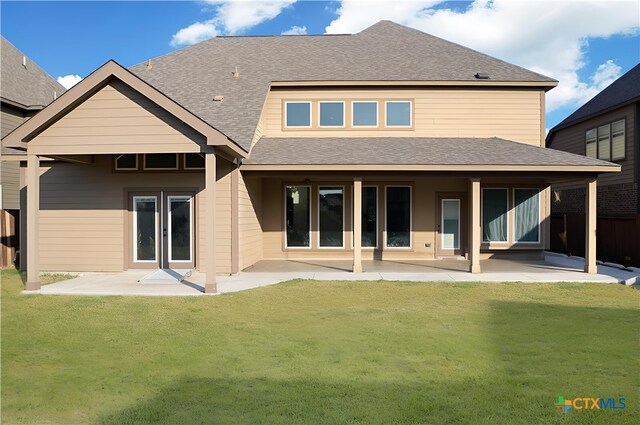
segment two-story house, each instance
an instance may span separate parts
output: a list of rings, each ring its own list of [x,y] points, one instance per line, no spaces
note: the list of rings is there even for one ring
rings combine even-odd
[[[218,37],[126,69],[111,60],[7,137],[7,144],[25,151],[27,203],[27,288],[38,288],[38,270],[118,271],[133,268],[195,268],[206,273],[206,291],[216,291],[216,273],[235,273],[261,260],[352,259],[354,272],[361,272],[363,259],[389,261],[467,258],[470,273],[480,272],[480,258],[497,254],[540,257],[548,243],[551,183],[576,180],[588,186],[587,210],[592,214],[586,229],[587,272],[595,272],[595,183],[598,173],[619,171],[619,166],[609,162],[544,148],[545,94],[557,81],[422,32],[384,21],[353,35],[234,37]]]
[[[640,149],[638,124],[640,126],[640,64],[634,67],[549,131],[546,141],[547,147],[616,163],[621,166],[621,173],[605,174],[598,178],[598,253],[603,260],[640,265],[640,197],[638,193],[638,183],[640,176]],[[552,211],[558,225],[553,232],[557,242],[555,249],[581,255],[584,247],[580,225],[584,222],[584,187],[573,184],[558,184],[553,186],[554,193]]]
[[[37,65],[2,36],[0,36],[0,125],[2,138],[54,100],[58,96],[64,93],[65,89]],[[20,189],[19,166],[19,159],[14,155],[15,151],[2,146],[0,152],[0,267],[8,266],[12,264],[18,246],[19,210],[20,206],[19,193]]]

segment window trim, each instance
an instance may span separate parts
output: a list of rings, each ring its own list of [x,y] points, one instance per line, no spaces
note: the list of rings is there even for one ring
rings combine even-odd
[[[586,129],[584,135],[585,156],[596,159],[612,162],[620,162],[626,160],[626,147],[627,143],[626,120],[626,116],[621,118]],[[613,123],[623,122],[623,153],[624,157],[615,159],[613,157]],[[600,158],[600,135],[599,128],[609,126],[609,159]],[[587,134],[591,131],[595,131],[595,144],[596,156],[592,157],[587,154]]]
[[[318,110],[317,114],[318,120],[318,128],[335,128],[337,129],[342,128],[346,128],[346,101],[342,100],[323,100],[317,102],[318,106],[317,108]],[[342,104],[342,125],[334,126],[336,125],[321,125],[321,105],[325,103],[331,103],[335,104],[338,103]]]
[[[367,247],[361,245],[361,250],[375,250],[380,249],[380,234],[379,199],[379,185],[362,185],[362,188],[371,187],[375,188],[376,196],[376,245],[372,247],[369,246]],[[352,229],[350,233],[351,233],[351,248],[354,249],[354,240],[355,242],[354,233],[355,205],[355,197],[354,188],[352,184],[351,189],[351,200],[352,198],[351,207],[351,225]],[[362,224],[361,229],[362,231]]]
[[[316,241],[317,249],[321,250],[342,249],[346,249],[346,224],[345,220],[346,212],[346,195],[345,186],[340,184],[336,185],[317,185],[317,232],[318,236]],[[322,188],[333,188],[333,187],[342,189],[343,202],[342,203],[342,222],[343,226],[342,233],[342,246],[321,246],[320,243],[321,239],[320,235],[321,231],[320,226],[320,192]]]
[[[610,131],[610,139],[611,157],[611,161],[613,162],[626,161],[626,148],[627,142],[626,144],[627,139],[626,134],[626,117],[611,122],[610,125],[611,126]],[[617,123],[622,121],[623,125],[623,156],[620,158],[614,158],[613,155],[613,136],[614,138],[613,125]]]
[[[494,244],[507,245],[512,243],[510,235],[511,231],[511,212],[510,204],[511,206],[510,192],[509,187],[482,187],[481,190],[481,203],[480,213],[481,235],[481,244],[489,245]],[[507,206],[505,214],[507,219],[506,224],[506,237],[505,241],[492,241],[484,239],[484,190],[503,190],[506,194],[506,206]]]
[[[413,128],[413,100],[385,100],[384,128],[388,128],[397,129],[395,128],[406,129]],[[391,103],[409,103],[410,106],[409,111],[410,115],[409,116],[409,125],[388,125],[388,112],[387,105]]]
[[[283,212],[284,210],[283,219],[283,230],[284,244],[285,250],[311,250],[313,246],[312,235],[313,235],[312,228],[312,220],[313,202],[312,204],[313,195],[312,186],[304,184],[303,185],[297,184],[285,184],[283,187]],[[287,229],[287,187],[305,187],[309,189],[309,227],[308,231],[309,237],[309,242],[308,246],[288,246]]]
[[[141,155],[143,155],[143,170],[146,171],[174,171],[179,170],[180,161],[179,160],[178,153],[158,153],[161,154],[170,154],[175,155],[175,159],[176,165],[174,168],[148,168],[147,165],[147,155],[153,155],[157,153],[148,154],[146,153]]]
[[[168,261],[171,263],[189,263],[193,262],[194,251],[193,247],[194,243],[194,233],[195,231],[193,226],[194,222],[193,215],[193,196],[185,195],[167,195],[167,233],[168,237],[167,248]],[[189,260],[176,260],[172,258],[172,235],[171,216],[172,218],[171,203],[172,199],[187,199],[189,204],[189,224],[190,228],[189,237]]]
[[[413,191],[413,186],[405,184],[400,184],[396,185],[385,185],[385,196],[384,203],[385,219],[383,235],[383,242],[384,250],[395,250],[402,251],[413,250]],[[410,245],[407,247],[389,247],[387,238],[388,234],[388,194],[387,187],[409,187],[409,202],[410,224],[409,232],[410,238]]]
[[[115,157],[114,164],[114,170],[117,171],[138,171],[140,167],[138,154],[120,154]],[[118,167],[118,159],[125,155],[134,155],[135,157],[135,168],[122,168]]]
[[[379,100],[352,100],[351,103],[351,128],[360,129],[366,129],[379,128],[380,120],[379,113],[380,115]],[[376,108],[375,119],[376,117],[376,125],[356,125],[354,121],[355,120],[354,105],[360,103],[374,103]]]
[[[183,166],[183,170],[190,170],[188,171],[195,170],[205,170],[206,168],[206,161],[205,154],[201,153],[193,152],[188,152],[190,153],[185,153],[182,155],[183,159],[182,166]],[[205,161],[205,166],[203,167],[188,167],[186,162],[187,156],[187,155],[192,154],[193,154],[201,156]]]
[[[283,116],[284,120],[284,129],[311,129],[313,126],[313,102],[306,100],[284,100],[284,112]],[[288,117],[287,108],[288,104],[309,104],[309,125],[305,126],[292,126],[288,125]]]
[[[508,237],[507,239],[511,239],[512,244],[535,245],[540,245],[542,242],[541,238],[542,216],[542,204],[540,195],[541,191],[540,188],[534,187],[512,187],[511,193],[512,191],[513,217],[513,226],[511,238]],[[516,190],[536,190],[538,199],[538,236],[536,241],[520,241],[516,239],[516,224],[517,214],[516,216],[515,194]]]

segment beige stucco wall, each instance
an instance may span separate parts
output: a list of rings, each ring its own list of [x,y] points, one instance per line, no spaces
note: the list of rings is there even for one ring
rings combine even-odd
[[[519,142],[540,146],[544,136],[544,96],[542,91],[512,88],[479,90],[454,88],[394,89],[394,90],[370,88],[366,90],[342,89],[333,88],[326,90],[271,90],[263,111],[264,123],[261,129],[264,136],[273,137],[461,137],[499,137]],[[283,100],[366,100],[368,99],[380,100],[379,110],[384,109],[384,100],[408,99],[414,101],[414,128],[398,130],[384,129],[380,120],[380,129],[337,129],[293,130],[283,128]],[[317,122],[318,114],[317,103],[312,106],[313,122]],[[350,123],[350,105],[346,104],[347,123]]]
[[[50,271],[119,271],[128,268],[126,240],[129,230],[127,224],[127,190],[139,190],[149,189],[169,191],[173,188],[195,188],[197,192],[195,201],[197,226],[196,245],[196,267],[203,272],[205,249],[205,221],[206,199],[204,195],[204,172],[158,172],[116,173],[112,171],[112,155],[96,156],[95,164],[85,165],[64,163],[44,164],[41,169],[40,232],[39,243],[41,270]],[[216,245],[217,273],[230,273],[231,219],[230,172],[232,165],[219,157],[217,171]]]

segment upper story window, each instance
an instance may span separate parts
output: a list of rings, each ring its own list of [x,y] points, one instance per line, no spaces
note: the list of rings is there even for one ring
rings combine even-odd
[[[319,127],[345,127],[345,102],[339,101],[319,101]]]
[[[378,101],[352,101],[352,127],[378,127]]]
[[[386,127],[412,127],[412,101],[385,101],[386,109]]]
[[[586,155],[591,157],[609,161],[617,161],[625,159],[625,120],[623,119],[594,128],[586,131],[585,139],[586,143]]]
[[[311,128],[311,102],[307,101],[289,101],[285,103],[285,126],[289,128],[293,128],[297,127],[302,128]]]

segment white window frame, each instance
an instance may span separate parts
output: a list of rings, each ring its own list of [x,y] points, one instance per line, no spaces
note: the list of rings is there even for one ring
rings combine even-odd
[[[361,100],[357,101],[351,101],[351,128],[379,128],[379,102],[376,100],[367,101],[365,100]],[[376,109],[376,115],[375,113],[376,121],[376,125],[356,125],[354,122],[355,117],[354,112],[354,105],[360,103],[375,103]]]
[[[511,226],[511,206],[510,191],[508,187],[483,187],[481,191],[480,217],[481,231],[481,244],[488,245],[497,244],[506,245],[510,244],[512,239],[511,234],[512,233]],[[506,241],[490,241],[484,240],[484,233],[483,229],[484,223],[484,190],[501,190],[505,191],[507,199],[506,224]]]
[[[413,128],[413,100],[392,100],[390,101],[385,101],[385,121],[384,119],[385,128]],[[409,109],[410,115],[410,121],[409,125],[388,125],[388,112],[387,105],[393,103],[409,103],[410,107]]]
[[[611,162],[618,162],[626,160],[626,117],[621,119],[610,122],[610,135],[611,139],[610,143],[611,155]],[[623,129],[623,156],[618,158],[613,158],[613,138],[614,136],[613,125],[617,123],[622,121]]]
[[[317,248],[322,250],[341,249],[345,249],[346,245],[345,238],[346,240],[346,221],[345,223],[346,200],[345,185],[334,185],[328,184],[326,185],[318,185],[317,188],[317,234],[318,234],[317,241]],[[320,190],[323,188],[341,188],[343,197],[342,214],[343,227],[342,236],[342,246],[320,246],[320,235],[321,231],[320,226]]]
[[[541,231],[542,223],[541,219],[542,213],[542,204],[540,194],[541,190],[536,187],[513,187],[512,189],[513,219],[513,226],[511,238],[513,244],[536,245],[540,245],[542,241],[541,240]],[[538,234],[537,241],[520,241],[516,240],[516,216],[515,193],[516,190],[536,190],[538,198]]]
[[[385,196],[384,200],[385,218],[384,229],[383,233],[384,245],[383,245],[385,250],[412,250],[413,248],[413,193],[413,185],[385,185]],[[388,205],[388,194],[387,187],[409,187],[410,191],[409,190],[410,197],[409,201],[410,223],[410,227],[409,231],[410,235],[410,245],[407,247],[389,247],[387,243],[387,235],[388,231],[387,224],[388,213],[387,209]]]
[[[151,154],[143,154],[143,170],[148,171],[174,171],[179,169],[179,160],[178,155],[179,154],[175,153],[176,159],[176,166],[173,168],[148,168],[146,163],[147,155],[153,155]],[[160,154],[164,154],[166,153],[158,153]],[[171,154],[172,153],[168,153],[166,154]]]
[[[168,215],[167,230],[168,258],[170,263],[191,263],[193,260],[193,235],[194,231],[193,226],[193,197],[185,195],[169,195],[167,198],[167,213]],[[189,243],[189,260],[174,260],[172,257],[172,237],[171,214],[172,214],[171,207],[171,203],[172,199],[186,199],[189,203],[189,224],[190,228]]]
[[[312,128],[313,122],[312,117],[313,119],[313,102],[309,101],[284,101],[284,128],[291,129]],[[305,126],[288,126],[287,108],[288,104],[309,104],[309,125]]]
[[[461,250],[461,203],[459,198],[441,198],[440,213],[440,224],[441,232],[440,230],[441,244],[441,249],[446,250]],[[444,238],[445,235],[444,230],[444,213],[443,207],[445,201],[455,201],[457,204],[458,217],[457,226],[457,246],[450,248],[445,247]]]
[[[183,169],[186,170],[205,170],[205,167],[187,167],[186,161],[187,157],[188,154],[193,154],[200,155],[206,161],[204,154],[200,153],[195,153],[191,152],[191,153],[186,153],[182,155],[183,157]]]
[[[137,171],[139,168],[139,158],[137,154],[121,154],[116,156],[114,166],[116,171]],[[134,155],[135,159],[135,168],[122,168],[118,167],[118,159],[125,155]]]
[[[361,249],[366,250],[374,250],[379,249],[380,245],[380,233],[379,229],[380,225],[379,214],[379,185],[363,185],[362,188],[372,187],[375,188],[376,196],[376,245],[373,247],[367,247],[361,246]],[[351,196],[352,201],[351,204],[351,218],[352,222],[351,241],[351,248],[354,249],[354,233],[355,205],[355,198],[353,186],[352,185]]]
[[[312,240],[312,211],[313,205],[312,201],[313,197],[313,193],[312,186],[308,185],[286,184],[283,189],[283,212],[284,210],[283,219],[283,231],[284,243],[285,249],[290,250],[311,250],[313,245]],[[292,247],[288,246],[287,229],[287,188],[291,187],[305,187],[309,189],[309,231],[308,229],[309,237],[309,246],[294,246]]]
[[[318,128],[346,128],[346,102],[339,100],[324,100],[322,101],[318,101]],[[321,125],[321,105],[326,103],[331,103],[333,104],[338,103],[342,104],[343,113],[342,116],[343,124],[338,126],[328,125]]]
[[[158,195],[142,195],[140,196],[133,196],[133,233],[132,237],[133,259],[133,263],[158,263],[159,243],[159,225],[158,221],[162,218],[158,216]],[[155,205],[154,216],[154,220],[155,224],[154,228],[155,234],[155,255],[153,260],[138,260],[137,239],[137,205],[136,200],[149,200],[153,199]]]

